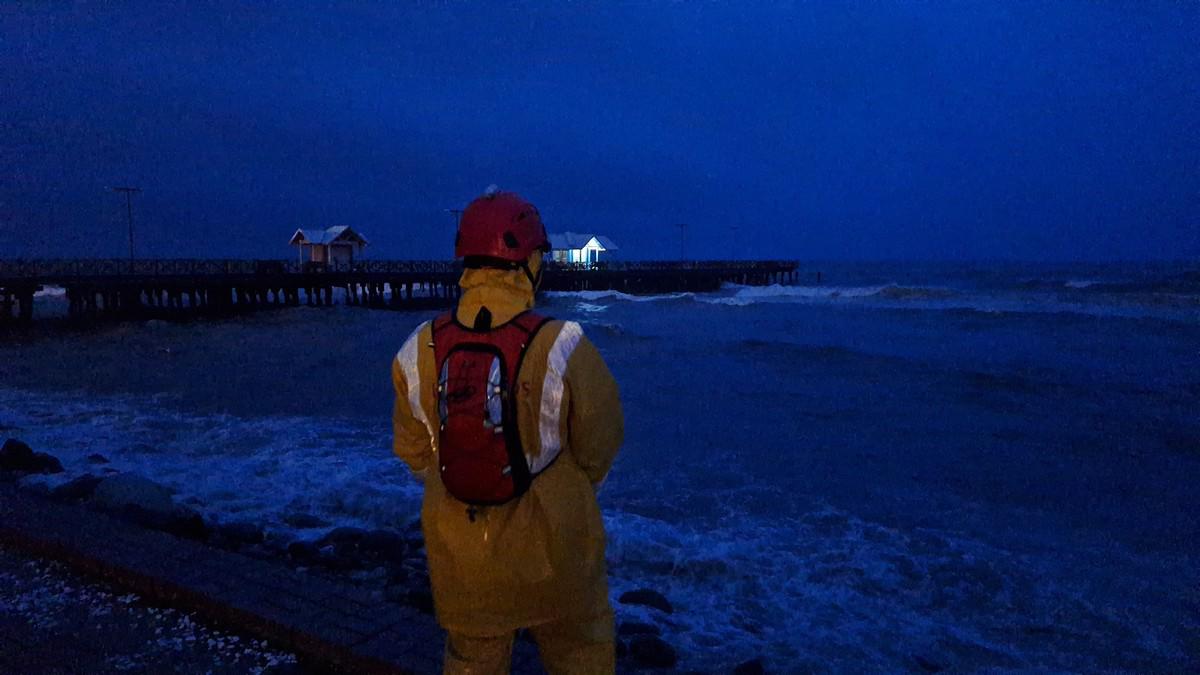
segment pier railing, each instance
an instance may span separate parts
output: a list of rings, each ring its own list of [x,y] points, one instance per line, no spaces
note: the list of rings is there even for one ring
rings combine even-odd
[[[347,264],[302,262],[294,260],[232,259],[39,259],[23,260],[0,260],[0,279],[75,279],[93,277],[135,277],[144,278],[282,274],[342,273],[395,274],[455,273],[461,271],[461,263],[457,261],[407,260],[365,260]],[[740,270],[752,272],[787,271],[797,269],[794,261],[705,260],[701,261],[606,261],[594,263],[547,263],[547,269],[568,272],[658,272]]]
[[[115,319],[174,318],[186,315],[223,315],[273,306],[349,304],[400,309],[426,308],[451,304],[460,294],[458,283],[462,265],[459,261],[365,260],[347,264],[275,260],[225,259],[81,259],[73,260],[0,260],[0,326],[8,323],[14,315],[21,324],[32,322],[34,299],[45,286],[62,286],[71,319],[111,318]],[[607,261],[581,264],[548,263],[541,287],[549,291],[580,291],[613,290],[628,293],[713,292],[726,283],[758,285],[795,282],[798,264],[788,261]]]
[[[306,274],[320,272],[390,274],[455,272],[461,269],[461,264],[455,261],[387,260],[358,261],[352,264],[316,263],[286,260],[220,259],[81,259],[63,260],[51,259],[19,260],[0,260],[0,279],[19,279],[106,277],[184,277],[271,274]]]
[[[701,260],[699,261],[604,261],[592,263],[566,263],[554,262],[548,263],[547,268],[566,271],[602,271],[621,272],[703,270],[727,270],[731,269],[761,271],[790,271],[796,269],[797,265],[796,261],[732,260]]]

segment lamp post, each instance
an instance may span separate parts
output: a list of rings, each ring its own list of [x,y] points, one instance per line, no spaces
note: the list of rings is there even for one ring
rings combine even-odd
[[[685,258],[684,257],[685,233],[688,224],[684,223],[677,223],[676,227],[680,228],[680,261],[683,262]]]
[[[142,191],[140,188],[123,186],[124,187],[115,187],[111,189],[115,192],[124,193],[126,198],[127,208],[128,239],[129,249],[129,257],[131,261],[134,259],[134,237],[133,222],[132,195]]]

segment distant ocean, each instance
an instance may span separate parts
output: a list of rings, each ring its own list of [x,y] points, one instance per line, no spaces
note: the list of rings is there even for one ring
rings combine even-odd
[[[667,618],[620,606],[619,617],[657,621],[682,655],[681,669],[722,670],[759,655],[773,672],[918,670],[923,662],[951,669],[1183,671],[1198,668],[1200,515],[1200,264],[1045,265],[1013,264],[805,263],[798,286],[728,287],[716,293],[637,297],[608,292],[549,294],[539,305],[545,313],[582,322],[621,384],[627,443],[600,497],[607,517],[612,595],[644,585],[662,591],[677,609]],[[216,517],[264,522],[275,536],[315,538],[334,525],[401,526],[416,518],[420,489],[390,452],[390,360],[413,327],[433,314],[304,307],[229,320],[117,325],[0,344],[0,431],[60,457],[72,476],[89,470],[91,452],[174,487],[182,500]],[[327,524],[304,530],[287,525],[299,513],[315,515]],[[38,298],[49,310],[63,299],[51,289]]]

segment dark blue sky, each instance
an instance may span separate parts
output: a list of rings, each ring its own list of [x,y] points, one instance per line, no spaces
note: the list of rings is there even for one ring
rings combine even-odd
[[[146,190],[136,201],[140,253],[156,256],[287,256],[286,238],[298,226],[354,225],[371,239],[373,257],[447,257],[452,243],[452,217],[443,209],[461,206],[493,181],[538,203],[551,229],[606,232],[636,258],[678,256],[678,222],[688,222],[688,255],[864,259],[1126,259],[1200,256],[1200,4],[1192,2],[617,3],[374,3],[376,7],[292,1],[254,10],[232,3],[5,3],[0,9],[0,256],[124,255],[124,204],[105,187],[131,183]]]

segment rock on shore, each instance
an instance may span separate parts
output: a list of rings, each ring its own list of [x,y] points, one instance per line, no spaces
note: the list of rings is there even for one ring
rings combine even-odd
[[[35,452],[25,443],[17,439],[8,438],[0,449],[0,470],[22,474],[30,473],[35,474],[49,474],[60,473],[64,470],[60,461],[53,456],[45,453]]]
[[[622,604],[641,605],[657,609],[668,614],[673,613],[673,607],[666,597],[660,593],[651,589],[644,588],[626,592],[619,597],[619,602]]]
[[[631,640],[629,646],[629,653],[636,665],[653,668],[671,668],[675,666],[678,660],[675,649],[660,638],[652,635],[638,635]]]
[[[282,558],[299,567],[318,567],[374,588],[378,596],[433,614],[433,605],[420,522],[416,519],[401,528],[368,530],[354,527],[334,527],[316,540],[290,540],[268,537],[262,525],[249,522],[208,522],[198,512],[176,503],[172,489],[135,473],[113,473],[105,475],[84,474],[48,490],[49,496],[62,501],[86,503],[140,525],[260,557]],[[619,620],[617,647],[620,659],[637,668],[674,668],[679,658],[675,649],[665,641],[661,627],[644,621]],[[33,452],[26,444],[11,438],[0,451],[0,470],[15,473],[56,473],[63,469],[53,456]],[[675,610],[664,594],[646,587],[621,594],[619,604],[651,608],[662,614],[670,614]],[[293,514],[293,519],[315,529],[325,523],[309,514]],[[739,674],[758,672],[752,666],[738,670]],[[104,463],[99,456],[88,460],[93,466]]]
[[[204,541],[209,537],[211,531],[201,515],[188,508],[178,505],[174,501],[171,490],[149,479],[133,473],[122,473],[103,478],[96,484],[91,496],[91,501],[98,506],[144,526],[165,531],[178,536]]]
[[[103,508],[119,511],[127,507],[136,507],[151,513],[170,514],[174,512],[175,508],[172,492],[162,485],[136,474],[130,473],[122,473],[102,479],[91,496],[93,501]]]

